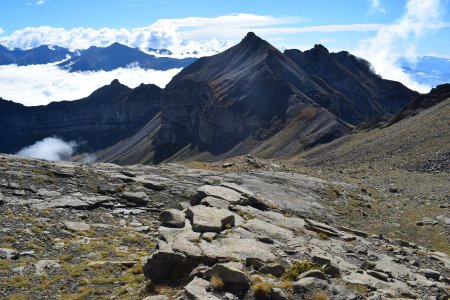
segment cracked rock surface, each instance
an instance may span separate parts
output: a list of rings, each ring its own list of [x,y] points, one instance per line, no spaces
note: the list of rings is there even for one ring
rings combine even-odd
[[[406,240],[395,240],[356,228],[336,224],[336,210],[322,201],[330,184],[339,185],[340,191],[353,192],[351,185],[333,182],[283,170],[278,167],[232,172],[209,171],[189,168],[176,164],[165,164],[158,166],[139,165],[122,167],[111,164],[86,165],[64,162],[51,162],[0,155],[0,298],[11,299],[286,299],[445,299],[449,293],[450,259],[447,254],[429,249]],[[370,196],[362,193],[359,197],[370,203]]]

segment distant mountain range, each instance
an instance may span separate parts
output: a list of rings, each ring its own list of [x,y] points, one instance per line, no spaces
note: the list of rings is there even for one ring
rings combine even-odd
[[[160,162],[181,159],[216,160],[244,154],[250,154],[265,157],[290,157],[319,144],[327,143],[350,132],[354,126],[375,118],[396,114],[419,95],[398,82],[384,80],[371,71],[369,63],[346,52],[332,53],[319,44],[309,51],[288,50],[283,53],[250,32],[239,44],[217,55],[198,59],[176,75],[164,90],[151,86],[144,85],[132,90],[115,81],[82,100],[51,104],[39,107],[27,107],[0,99],[0,133],[2,142],[0,152],[12,153],[45,137],[55,135],[67,140],[75,140],[86,146],[79,151],[95,151],[99,160],[120,163]],[[121,45],[111,45],[110,50],[122,49]]]
[[[26,50],[16,49],[10,50],[0,45],[0,65],[16,64],[20,66],[54,63],[63,61],[59,66],[72,72],[81,71],[107,71],[130,66],[138,66],[144,69],[165,70],[176,68],[183,68],[195,61],[198,54],[196,50],[184,55],[193,57],[180,58],[176,57],[169,49],[162,49],[148,48],[143,51],[117,43],[115,43],[107,47],[92,47],[85,50],[69,51],[68,49],[56,46],[43,45],[33,49]],[[428,56],[423,56],[412,62],[406,59],[401,59],[399,63],[403,70],[413,78],[416,82],[433,87],[437,85],[450,82],[450,59]]]
[[[71,72],[86,71],[110,71],[119,68],[125,68],[131,66],[138,66],[144,69],[162,70],[166,70],[185,67],[196,60],[196,58],[184,58],[160,57],[155,55],[171,55],[170,51],[166,49],[148,49],[149,53],[154,53],[154,55],[143,52],[141,50],[122,45],[117,42],[107,47],[90,47],[89,49],[72,52],[65,48],[49,46],[41,46],[37,48],[26,50],[16,49],[10,50],[0,45],[0,65],[16,64],[20,66],[42,64],[61,62],[58,66]]]
[[[0,65],[4,65],[15,64],[20,66],[53,63],[61,61],[65,59],[69,56],[75,56],[75,53],[71,52],[67,49],[55,46],[44,45],[33,49],[27,50],[16,49],[10,50],[0,44]]]

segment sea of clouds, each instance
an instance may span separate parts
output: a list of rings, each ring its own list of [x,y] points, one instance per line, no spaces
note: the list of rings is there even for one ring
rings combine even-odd
[[[53,101],[72,100],[79,99],[87,96],[98,88],[108,84],[115,79],[128,86],[133,88],[143,83],[147,84],[152,83],[162,88],[182,69],[174,69],[165,71],[149,70],[145,70],[138,67],[125,68],[121,68],[111,71],[81,72],[75,72],[71,73],[65,70],[59,68],[53,64],[41,65],[22,66],[10,65],[0,66],[0,96],[4,99],[11,100],[28,106],[43,105],[47,104]]]

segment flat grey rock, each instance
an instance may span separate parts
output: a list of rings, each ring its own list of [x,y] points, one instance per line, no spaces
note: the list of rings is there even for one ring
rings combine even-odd
[[[229,201],[214,197],[210,196],[206,196],[208,197],[203,198],[200,203],[202,205],[219,208],[226,209],[228,209],[230,205],[230,203]]]
[[[247,230],[261,236],[266,236],[274,240],[277,240],[282,242],[286,242],[294,238],[293,232],[287,229],[269,223],[255,218],[256,219],[251,219],[247,221],[241,226]]]
[[[251,239],[245,239],[230,237],[225,237],[223,238],[214,240],[211,242],[202,241],[199,245],[204,255],[211,258],[243,261],[247,258],[253,257],[258,258],[264,261],[272,261],[276,259],[276,257],[273,253],[274,251],[273,246]]]
[[[144,205],[148,203],[149,201],[149,199],[146,193],[144,192],[123,192],[122,194],[122,198],[123,198],[130,202],[140,205]]]
[[[225,200],[233,204],[237,204],[242,202],[243,198],[240,193],[239,193],[234,190],[225,187],[209,185],[205,185],[198,188],[196,192],[191,199],[191,205],[195,205],[199,204],[202,199],[209,196]]]
[[[68,229],[74,231],[86,231],[90,230],[90,225],[83,222],[64,221],[63,221],[64,226]]]

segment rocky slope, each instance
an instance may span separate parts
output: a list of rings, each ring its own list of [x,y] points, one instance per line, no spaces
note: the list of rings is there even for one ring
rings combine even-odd
[[[449,293],[450,257],[404,240],[393,240],[381,235],[364,232],[356,228],[338,226],[335,221],[339,214],[330,204],[341,196],[329,194],[330,187],[339,188],[344,195],[353,195],[355,201],[373,205],[380,201],[351,184],[320,179],[285,170],[284,166],[248,157],[241,166],[247,165],[249,169],[238,172],[191,169],[175,164],[155,166],[141,165],[122,167],[110,164],[89,165],[31,160],[10,156],[0,156],[0,296],[5,299],[143,299],[255,299],[427,299],[433,297],[445,300]]]
[[[161,89],[154,85],[141,85],[135,89],[131,89],[115,80],[109,85],[101,88],[84,99],[73,101],[54,102],[45,106],[27,107],[0,98],[0,140],[0,152],[14,153],[24,147],[49,136],[59,136],[67,141],[72,140],[79,142],[79,151],[88,152],[105,148],[114,144],[124,138],[132,135],[143,126],[160,111],[160,97]]]
[[[303,52],[299,50],[286,50],[284,54],[306,71],[312,79],[320,85],[336,90],[343,98],[340,102],[333,99],[333,103],[319,103],[328,109],[342,119],[353,124],[391,114],[397,113],[408,104],[418,93],[405,88],[401,83],[388,80],[384,80],[374,72],[369,62],[354,56],[345,51],[334,53],[330,53],[326,48],[321,45],[315,45],[314,49],[308,50]],[[351,109],[343,109],[344,104],[351,105]]]
[[[348,202],[344,205],[336,202],[335,207],[341,211],[339,222],[368,230],[375,230],[390,233],[390,237],[411,239],[421,244],[447,251],[450,247],[450,186],[449,182],[450,162],[450,140],[449,129],[450,99],[444,86],[435,89],[430,94],[421,96],[391,121],[382,123],[378,127],[366,130],[356,130],[351,134],[326,145],[320,146],[290,160],[298,171],[330,180],[342,180],[356,184],[371,194],[374,188],[385,192],[377,197],[384,199],[381,205],[371,205],[367,210],[363,207],[359,210],[352,209],[357,203]],[[340,194],[339,190],[334,192]]]

